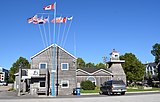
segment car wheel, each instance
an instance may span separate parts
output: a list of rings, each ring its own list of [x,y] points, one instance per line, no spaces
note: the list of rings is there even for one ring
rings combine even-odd
[[[109,91],[107,91],[107,95],[108,93],[109,97],[112,93]]]
[[[103,93],[104,92],[99,92],[99,95],[102,95]]]
[[[122,92],[121,95],[125,95],[125,92]]]

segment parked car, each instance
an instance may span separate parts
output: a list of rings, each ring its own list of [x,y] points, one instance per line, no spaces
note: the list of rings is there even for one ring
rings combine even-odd
[[[125,95],[126,90],[127,91],[125,83],[124,84],[123,80],[109,80],[111,81],[107,81],[102,84],[101,83],[100,92],[101,90],[100,94],[106,94],[110,95],[116,93],[120,93],[121,95]]]
[[[5,82],[0,81],[0,86],[7,86],[7,83]]]

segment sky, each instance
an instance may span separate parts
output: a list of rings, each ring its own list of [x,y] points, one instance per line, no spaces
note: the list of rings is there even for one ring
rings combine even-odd
[[[160,0],[1,0],[0,7],[0,23],[0,66],[9,69],[16,60],[21,56],[25,58],[31,62],[30,58],[37,53],[45,48],[42,38],[45,40],[45,33],[42,33],[43,37],[41,37],[41,30],[46,33],[47,42],[51,41],[48,46],[52,43],[55,43],[62,47],[69,52],[77,57],[83,58],[85,62],[92,62],[96,64],[103,61],[102,57],[106,56],[108,61],[110,56],[109,55],[112,49],[116,49],[116,51],[120,52],[120,55],[124,55],[126,53],[131,53],[135,54],[138,59],[143,63],[150,62],[154,62],[154,57],[151,53],[152,47],[155,43],[160,43]],[[40,29],[38,25],[34,24],[28,24],[27,19],[39,13],[49,13],[51,20],[53,17],[54,10],[48,11],[44,11],[42,8],[56,2],[56,16],[69,17],[73,16],[73,21],[69,21],[65,24],[56,24],[56,30],[54,35],[54,24],[52,23],[44,24],[45,31],[44,30],[42,25],[40,25]],[[47,18],[47,14],[42,16]],[[42,14],[37,15],[41,18]],[[49,31],[51,32],[49,39]],[[50,24],[50,26],[46,25]]]

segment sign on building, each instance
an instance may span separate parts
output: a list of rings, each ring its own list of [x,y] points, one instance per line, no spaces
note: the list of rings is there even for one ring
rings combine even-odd
[[[28,76],[32,77],[33,76],[39,76],[39,69],[28,69]]]

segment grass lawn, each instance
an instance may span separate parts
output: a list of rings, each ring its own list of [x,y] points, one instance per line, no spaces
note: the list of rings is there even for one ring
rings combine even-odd
[[[127,92],[131,92],[144,91],[160,91],[160,88],[154,88],[154,87],[151,89],[127,89]]]
[[[127,92],[133,92],[146,91],[160,91],[160,88],[154,88],[150,89],[144,89],[146,90],[142,89],[127,89]],[[94,90],[81,90],[81,93],[99,93],[101,91],[99,90],[101,89],[97,88]]]

